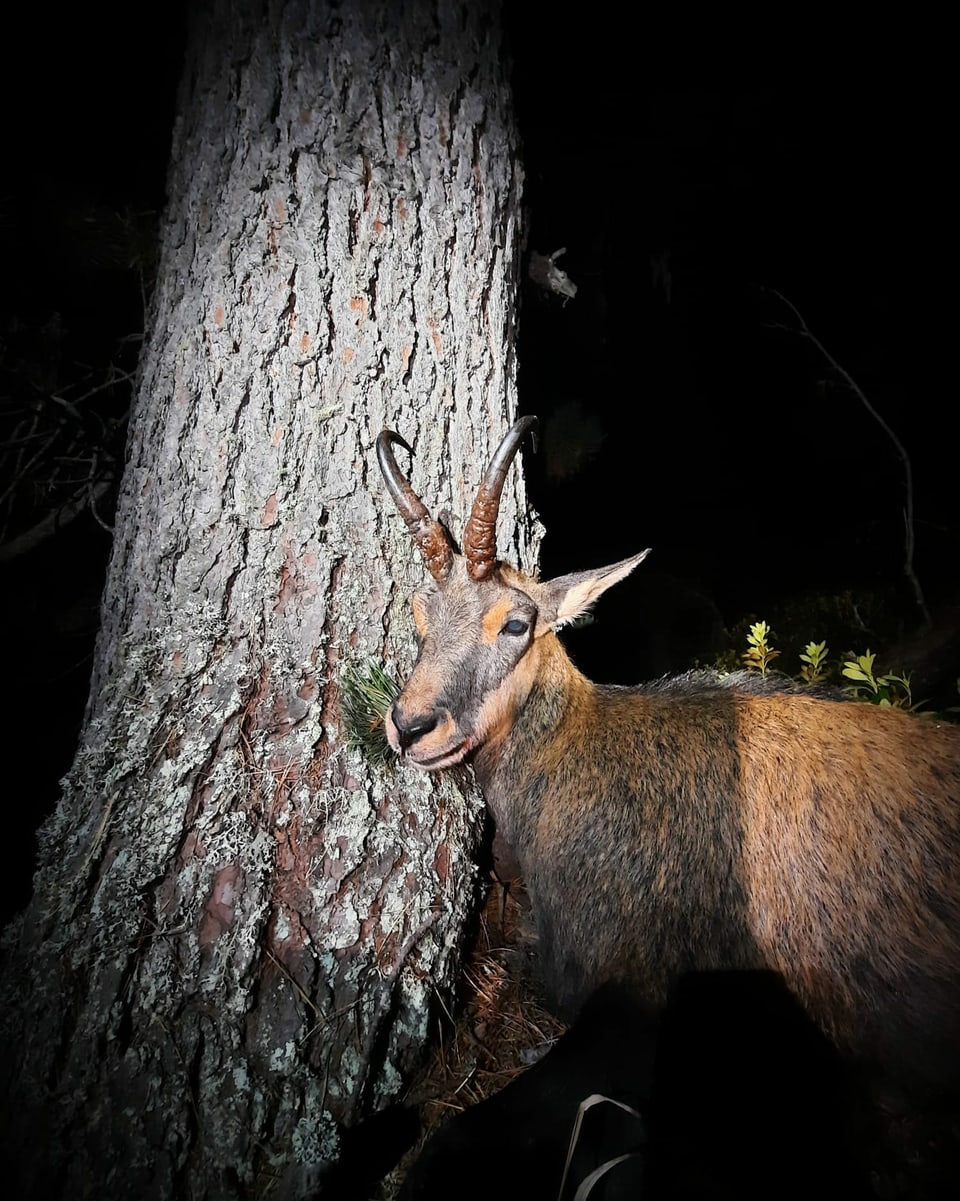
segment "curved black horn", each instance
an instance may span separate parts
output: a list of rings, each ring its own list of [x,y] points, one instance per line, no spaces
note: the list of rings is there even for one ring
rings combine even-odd
[[[377,438],[376,445],[378,461],[388,489],[415,542],[424,556],[428,570],[438,583],[444,583],[451,569],[454,555],[447,535],[442,525],[432,517],[399,469],[394,456],[391,444],[396,443],[412,454],[411,448],[401,436],[390,430],[383,430]]]
[[[501,496],[507,472],[525,435],[530,431],[535,439],[539,424],[536,417],[528,416],[517,420],[504,437],[492,459],[477,493],[463,536],[463,552],[467,561],[467,572],[476,582],[487,578],[496,563],[496,526]]]

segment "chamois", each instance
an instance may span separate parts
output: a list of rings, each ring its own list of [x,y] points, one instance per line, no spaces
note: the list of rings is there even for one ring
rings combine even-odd
[[[389,492],[425,559],[434,584],[411,602],[421,645],[413,671],[386,717],[387,739],[407,762],[431,771],[470,759],[500,838],[512,847],[530,895],[544,985],[562,1014],[574,1015],[593,990],[609,981],[625,983],[655,1006],[686,971],[743,969],[777,971],[807,1012],[843,1053],[912,1085],[957,1089],[960,1071],[960,728],[938,720],[808,692],[799,686],[748,675],[696,672],[634,687],[596,686],[575,669],[555,634],[643,561],[647,551],[607,567],[541,582],[496,559],[495,528],[504,479],[521,441],[537,420],[527,416],[514,423],[490,461],[464,530],[462,554],[398,469],[392,444],[411,450],[399,435],[386,429],[377,437],[377,455]]]

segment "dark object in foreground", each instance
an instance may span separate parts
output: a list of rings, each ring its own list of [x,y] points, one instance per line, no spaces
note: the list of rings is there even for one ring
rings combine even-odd
[[[852,1124],[845,1068],[837,1052],[800,1008],[777,975],[770,972],[692,973],[681,980],[661,1017],[650,1012],[616,987],[606,986],[592,997],[571,1029],[540,1062],[492,1098],[454,1118],[430,1140],[405,1181],[400,1201],[431,1201],[448,1198],[508,1201],[557,1201],[570,1138],[580,1103],[597,1092],[639,1110],[639,1119],[610,1104],[597,1104],[585,1115],[562,1199],[570,1201],[589,1172],[619,1155],[632,1155],[599,1179],[589,1193],[589,1201],[671,1201],[720,1198],[856,1198],[870,1195],[854,1166]]]

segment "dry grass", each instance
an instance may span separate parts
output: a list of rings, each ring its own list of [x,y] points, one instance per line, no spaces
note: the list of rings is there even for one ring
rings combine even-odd
[[[505,895],[500,887],[493,888],[481,915],[478,939],[464,967],[460,1012],[442,1023],[432,1063],[410,1098],[420,1107],[424,1126],[432,1128],[444,1118],[493,1095],[549,1050],[565,1027],[541,1006],[530,980],[529,963],[519,943],[518,928],[522,920],[522,905],[514,889]]]

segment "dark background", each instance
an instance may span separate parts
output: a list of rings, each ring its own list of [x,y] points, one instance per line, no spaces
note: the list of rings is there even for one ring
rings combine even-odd
[[[934,74],[920,82],[889,71],[760,86],[652,85],[643,70],[654,50],[639,33],[606,25],[538,24],[512,17],[515,96],[525,145],[528,252],[554,254],[579,291],[567,302],[526,281],[520,313],[520,404],[544,423],[539,454],[526,456],[532,499],[549,530],[541,551],[544,575],[605,564],[652,545],[652,557],[599,606],[596,624],[569,635],[574,657],[594,677],[628,682],[712,657],[729,629],[749,615],[775,621],[802,597],[813,611],[839,595],[861,621],[859,652],[906,638],[920,618],[903,578],[903,465],[888,437],[807,339],[772,289],[789,299],[898,435],[914,467],[918,576],[938,621],[951,618],[956,591],[955,400],[937,362],[946,336],[947,172],[954,137]],[[160,210],[186,24],[175,7],[124,30],[110,13],[77,10],[49,23],[41,13],[7,45],[21,72],[7,72],[5,181],[0,192],[0,236],[7,285],[0,299],[0,436],[9,437],[13,411],[41,395],[135,366],[156,213]],[[69,766],[84,707],[109,536],[91,517],[82,517],[38,549],[0,566],[4,626],[12,669],[7,722],[7,804],[20,854],[7,882],[11,908],[25,902],[35,853],[32,832],[57,797],[57,781]],[[119,463],[129,389],[108,390],[96,417]],[[799,630],[804,640],[827,636],[812,624]]]

